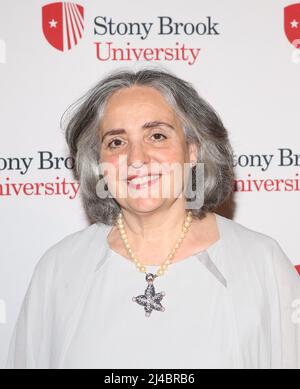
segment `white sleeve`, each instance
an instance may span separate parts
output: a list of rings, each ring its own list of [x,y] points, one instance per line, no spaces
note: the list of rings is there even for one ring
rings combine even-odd
[[[278,291],[280,310],[279,308],[280,318],[280,330],[281,334],[280,338],[281,344],[281,367],[285,369],[300,369],[300,278],[295,268],[276,240],[273,250],[273,264],[275,271],[276,280]]]
[[[51,247],[43,255],[36,266],[21,307],[11,340],[6,367],[8,369],[20,369],[47,368],[49,364],[51,325],[52,305],[50,302],[50,297],[53,274],[54,262],[54,253]]]

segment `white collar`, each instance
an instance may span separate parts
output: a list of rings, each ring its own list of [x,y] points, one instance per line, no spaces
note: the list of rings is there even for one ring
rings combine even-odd
[[[206,268],[217,280],[223,284],[223,286],[227,287],[227,282],[225,278],[218,268],[213,260],[215,253],[215,248],[221,247],[224,241],[226,231],[223,225],[227,222],[227,218],[215,213],[218,228],[219,236],[219,240],[215,242],[206,249],[193,255],[198,258],[199,262],[206,267]],[[97,263],[94,271],[97,272],[101,267],[107,258],[109,251],[111,250],[107,241],[107,237],[112,227],[111,225],[107,225],[100,223],[96,223],[97,227],[101,232],[103,236],[102,243],[103,241],[102,249],[100,253],[100,258]],[[97,232],[97,240],[99,243],[99,236]]]

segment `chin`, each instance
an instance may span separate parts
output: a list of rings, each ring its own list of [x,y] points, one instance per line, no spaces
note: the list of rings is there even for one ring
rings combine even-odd
[[[127,201],[126,208],[131,210],[132,212],[143,213],[150,213],[154,212],[163,206],[165,202],[165,199],[159,198],[154,199],[140,198],[136,198],[134,199],[127,199]]]

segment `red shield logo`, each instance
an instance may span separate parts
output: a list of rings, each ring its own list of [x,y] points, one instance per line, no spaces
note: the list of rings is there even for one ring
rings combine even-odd
[[[284,25],[285,33],[288,39],[296,48],[300,47],[300,3],[296,4],[293,4],[288,6],[284,8]]]
[[[80,5],[69,2],[57,2],[55,3],[48,4],[42,7],[42,24],[44,36],[51,45],[58,50],[63,51],[69,50],[76,45],[83,36],[84,24],[84,8]]]

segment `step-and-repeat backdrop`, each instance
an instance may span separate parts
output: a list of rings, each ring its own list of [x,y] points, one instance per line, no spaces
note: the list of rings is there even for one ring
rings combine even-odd
[[[299,232],[300,154],[300,4],[282,0],[225,0],[170,0],[149,2],[134,0],[127,2],[114,0],[104,1],[53,2],[34,0],[1,1],[0,8],[0,218],[0,366],[4,366],[9,342],[18,313],[35,265],[47,248],[65,236],[88,225],[80,200],[80,186],[72,177],[73,161],[69,158],[63,132],[60,127],[60,118],[69,105],[111,70],[121,67],[135,69],[147,66],[162,66],[194,84],[199,93],[212,104],[222,118],[229,132],[235,154],[236,176],[233,217],[237,222],[276,238],[295,266],[300,264]]]

